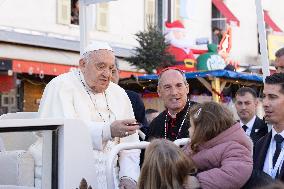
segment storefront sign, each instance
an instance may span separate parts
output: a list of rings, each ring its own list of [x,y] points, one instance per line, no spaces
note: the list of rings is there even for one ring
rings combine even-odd
[[[284,47],[284,34],[269,34],[267,38],[268,38],[268,46],[269,60],[274,61],[275,59],[275,52],[279,49],[283,47]]]

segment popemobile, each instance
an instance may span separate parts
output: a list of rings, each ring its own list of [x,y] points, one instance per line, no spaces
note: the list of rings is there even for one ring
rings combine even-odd
[[[99,180],[95,178],[96,169],[92,159],[93,153],[91,135],[86,125],[81,120],[73,119],[43,119],[37,118],[37,112],[19,112],[17,113],[11,113],[0,116],[0,136],[3,143],[0,149],[0,189],[34,189],[38,188],[43,189],[97,188]],[[118,145],[109,153],[107,163],[107,188],[111,189],[115,187],[114,165],[116,161],[117,154],[122,150],[129,149],[141,149],[147,146],[149,142],[140,142],[131,144],[123,143]],[[184,144],[189,140],[185,139],[181,139],[174,142],[178,145]],[[43,141],[43,148],[38,146]],[[39,154],[42,153],[42,162]]]

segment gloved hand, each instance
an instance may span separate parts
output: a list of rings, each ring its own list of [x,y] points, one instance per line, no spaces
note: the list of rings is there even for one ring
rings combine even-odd
[[[117,120],[112,123],[110,127],[111,135],[112,138],[117,137],[121,137],[119,138],[125,137],[127,136],[135,133],[138,128],[139,130],[139,125],[130,125],[137,122],[136,121],[135,119],[127,119],[125,120]]]
[[[137,185],[135,181],[129,178],[122,178],[120,181],[119,185],[119,189],[136,189],[137,187]]]

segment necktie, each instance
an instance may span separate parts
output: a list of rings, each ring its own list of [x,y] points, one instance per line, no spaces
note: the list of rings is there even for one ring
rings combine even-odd
[[[282,143],[284,139],[280,134],[276,134],[274,137],[274,139],[276,142],[276,148],[273,158],[273,167],[274,167],[278,157],[281,151],[281,143]]]
[[[249,128],[245,125],[242,126],[242,127],[245,132],[247,132],[245,131]]]

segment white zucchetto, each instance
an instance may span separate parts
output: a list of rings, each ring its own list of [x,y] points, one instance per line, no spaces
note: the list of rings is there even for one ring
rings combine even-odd
[[[108,50],[113,52],[113,50],[107,42],[97,41],[92,41],[84,50],[82,54],[81,53],[80,58],[83,58],[83,55],[88,52],[99,50]]]

